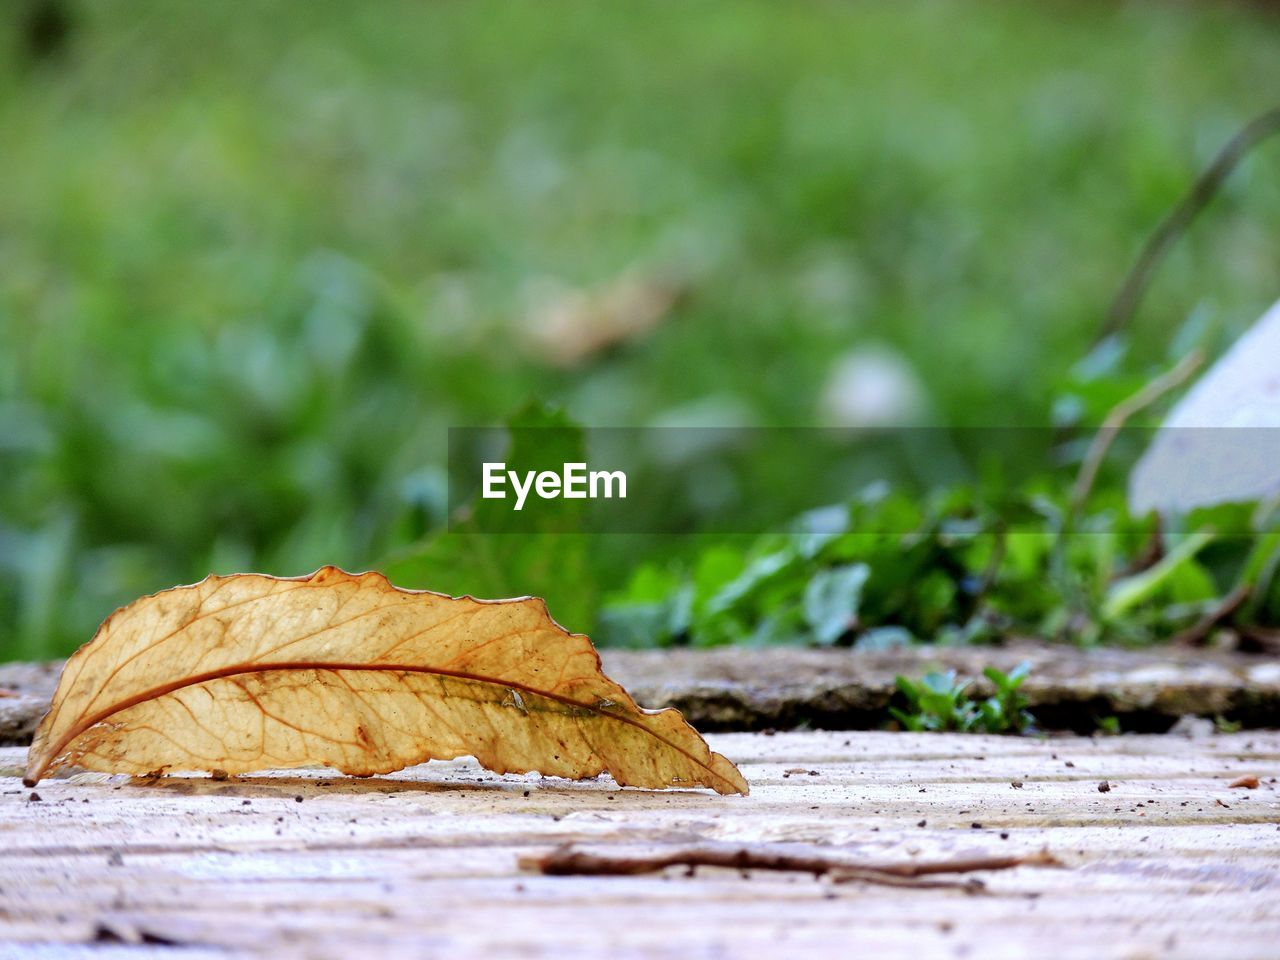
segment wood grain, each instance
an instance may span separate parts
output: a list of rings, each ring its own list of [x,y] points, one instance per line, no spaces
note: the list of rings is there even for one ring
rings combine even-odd
[[[36,801],[19,781],[25,750],[0,749],[0,956],[83,956],[84,945],[129,944],[128,957],[169,956],[174,943],[187,949],[181,956],[392,957],[421,955],[555,957],[729,957],[850,956],[869,957],[1272,958],[1280,933],[1280,732],[1254,732],[1192,739],[1167,736],[1036,739],[871,733],[726,734],[710,738],[713,747],[741,765],[753,788],[750,797],[720,797],[708,792],[620,789],[607,779],[584,783],[491,774],[468,760],[433,762],[383,778],[355,780],[316,770],[227,779],[175,778],[148,781],[86,773],[41,782]],[[985,873],[986,894],[834,883],[806,875],[707,868],[628,877],[545,876],[520,871],[517,862],[568,841],[588,850],[645,854],[697,843],[773,844],[883,862],[1031,853],[1046,846],[1068,866]],[[1260,778],[1257,790],[1227,786],[1247,773]]]

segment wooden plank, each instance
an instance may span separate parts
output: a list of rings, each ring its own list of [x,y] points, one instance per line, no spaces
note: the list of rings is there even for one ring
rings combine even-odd
[[[496,777],[466,761],[427,764],[386,778],[353,780],[318,771],[281,772],[221,781],[177,776],[150,782],[82,773],[40,783],[35,801],[18,781],[24,750],[0,749],[0,956],[157,956],[179,943],[187,956],[345,957],[446,952],[452,956],[772,957],[798,955],[950,957],[1275,957],[1280,933],[1280,732],[1256,731],[1194,739],[1165,736],[1036,739],[872,733],[726,734],[712,737],[713,747],[741,763],[753,789],[750,798],[620,789],[607,780],[578,784],[536,777]],[[866,860],[893,860],[1050,849],[1069,864],[1066,869],[1025,868],[986,875],[986,894],[831,883],[806,876],[713,870],[634,877],[550,877],[520,872],[516,860],[568,841],[617,852],[708,841],[820,844]],[[1256,791],[1227,786],[1242,773],[1260,777]]]

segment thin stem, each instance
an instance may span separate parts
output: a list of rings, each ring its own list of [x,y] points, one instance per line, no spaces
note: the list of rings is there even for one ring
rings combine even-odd
[[[1067,521],[1064,525],[1064,532],[1068,531],[1078,513],[1083,507],[1091,492],[1101,465],[1115,438],[1129,419],[1187,381],[1204,362],[1204,353],[1196,348],[1185,356],[1176,366],[1147,383],[1142,389],[1119,403],[1108,413],[1088,449],[1073,489]]]
[[[1254,118],[1225,145],[1147,240],[1111,304],[1105,321],[1096,339],[1095,344],[1115,334],[1131,319],[1150,284],[1158,267],[1175,243],[1187,230],[1198,215],[1214,198],[1225,180],[1247,154],[1260,143],[1280,131],[1280,107],[1275,107]]]
[[[1220,600],[1193,625],[1173,636],[1170,640],[1170,645],[1181,646],[1195,646],[1207,638],[1214,627],[1231,616],[1251,597],[1252,585],[1245,583],[1238,585]]]

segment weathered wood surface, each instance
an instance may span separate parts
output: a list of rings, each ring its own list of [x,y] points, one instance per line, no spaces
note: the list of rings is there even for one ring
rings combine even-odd
[[[227,780],[177,777],[148,782],[84,774],[39,783],[37,800],[18,781],[24,749],[0,750],[0,956],[162,957],[181,945],[181,956],[345,957],[747,957],[838,956],[1126,958],[1275,958],[1280,943],[1280,732],[1253,732],[1191,739],[1171,736],[1027,739],[948,735],[813,733],[713,735],[712,746],[742,764],[753,790],[749,798],[618,789],[608,781],[582,783],[491,775],[467,761],[428,764],[382,779],[353,780],[308,770]],[[549,877],[520,872],[516,860],[569,841],[598,850],[645,849],[698,841],[817,843],[877,861],[1049,849],[1068,863],[1066,869],[1024,868],[986,875],[986,894],[831,883],[805,876],[715,870],[636,877]],[[1245,773],[1261,778],[1258,790],[1227,786]]]

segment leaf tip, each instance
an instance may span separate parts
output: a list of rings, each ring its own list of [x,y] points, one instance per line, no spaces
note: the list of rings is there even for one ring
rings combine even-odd
[[[747,797],[750,793],[749,783],[736,766],[720,755],[716,755],[717,759],[723,762],[725,769],[725,780],[734,789],[722,791],[726,794],[735,794]]]

